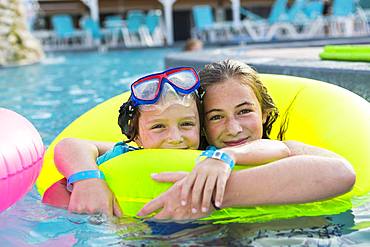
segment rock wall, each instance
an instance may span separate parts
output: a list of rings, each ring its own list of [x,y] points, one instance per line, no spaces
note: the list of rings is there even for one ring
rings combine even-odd
[[[22,0],[0,0],[0,66],[10,66],[25,65],[39,62],[44,56],[43,50],[38,40],[33,37],[27,27],[26,14],[22,4]]]

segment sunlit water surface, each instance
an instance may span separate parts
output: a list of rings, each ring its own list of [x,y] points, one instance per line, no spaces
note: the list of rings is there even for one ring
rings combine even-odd
[[[338,215],[315,217],[308,217],[254,224],[237,224],[219,225],[192,223],[185,224],[145,222],[133,218],[109,219],[99,215],[92,216],[71,214],[63,210],[53,208],[42,204],[38,193],[34,189],[11,208],[0,214],[0,246],[136,246],[140,245],[231,246],[249,245],[254,246],[370,246],[370,203]],[[39,131],[45,144],[49,145],[59,132],[82,113],[101,102],[128,89],[130,82],[144,74],[164,69],[164,56],[179,49],[149,49],[147,50],[119,51],[103,53],[93,52],[62,53],[50,54],[41,64],[19,68],[0,69],[0,106],[13,110],[23,115],[31,121]]]

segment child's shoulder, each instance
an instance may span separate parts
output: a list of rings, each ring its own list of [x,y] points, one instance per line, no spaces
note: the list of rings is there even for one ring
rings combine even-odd
[[[127,143],[123,142],[119,142],[115,144],[112,149],[108,150],[107,152],[97,158],[97,164],[99,165],[119,155],[132,151],[139,150],[140,148],[128,145]]]
[[[119,142],[117,143],[116,143],[112,149],[113,152],[117,150],[117,152],[121,152],[121,154],[124,153],[131,151],[139,150],[140,148],[128,145],[127,143],[123,142]]]

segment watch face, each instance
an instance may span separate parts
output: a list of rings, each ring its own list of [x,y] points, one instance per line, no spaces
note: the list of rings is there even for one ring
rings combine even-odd
[[[219,158],[217,159],[221,158],[222,153],[218,151],[215,151],[213,155],[213,158]]]

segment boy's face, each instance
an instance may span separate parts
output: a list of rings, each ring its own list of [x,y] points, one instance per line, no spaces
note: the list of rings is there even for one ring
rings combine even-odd
[[[195,101],[191,105],[187,106],[179,104],[170,105],[170,106],[164,109],[155,109],[148,111],[141,111],[139,119],[139,132],[135,142],[144,148],[159,149],[197,149],[200,141],[200,129],[199,116]]]

